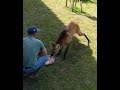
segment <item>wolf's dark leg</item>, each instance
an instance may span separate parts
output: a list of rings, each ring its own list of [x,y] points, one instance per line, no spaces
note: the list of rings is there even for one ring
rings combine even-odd
[[[63,60],[64,59],[66,59],[66,55],[68,51],[69,46],[71,45],[69,44],[68,43],[64,54]]]
[[[87,36],[85,35],[84,35],[87,40],[88,40],[88,44],[89,46],[89,42],[90,44],[91,42]]]
[[[58,56],[60,55],[63,48],[63,46],[57,54],[55,55]]]

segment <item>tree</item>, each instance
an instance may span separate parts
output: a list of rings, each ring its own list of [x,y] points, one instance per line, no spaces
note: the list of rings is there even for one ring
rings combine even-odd
[[[81,13],[82,11],[82,0],[80,0],[80,1]]]

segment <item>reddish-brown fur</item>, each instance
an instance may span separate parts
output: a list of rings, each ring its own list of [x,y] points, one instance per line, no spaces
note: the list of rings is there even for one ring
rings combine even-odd
[[[65,51],[64,58],[65,59],[66,58],[66,54],[68,50],[69,46],[69,45],[74,34],[76,33],[80,36],[85,36],[88,41],[88,45],[90,41],[88,38],[85,34],[86,33],[82,33],[80,30],[80,29],[79,25],[75,22],[70,22],[66,28],[60,33],[58,40],[54,43],[52,43],[52,51],[51,56],[52,56],[57,53],[58,56],[62,50],[62,49],[66,44],[67,46],[67,47]]]

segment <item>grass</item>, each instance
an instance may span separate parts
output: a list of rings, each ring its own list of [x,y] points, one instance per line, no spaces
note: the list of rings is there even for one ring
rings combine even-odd
[[[31,25],[35,25],[42,30],[42,32],[38,34],[37,38],[43,41],[49,53],[51,52],[50,44],[49,41],[55,41],[57,38],[59,33],[69,22],[73,20],[77,22],[80,25],[81,31],[85,32],[92,42],[88,48],[87,43],[87,42],[85,38],[84,37],[80,37],[76,34],[72,41],[67,55],[67,59],[66,60],[62,60],[64,49],[63,50],[63,51],[59,57],[56,57],[56,62],[52,65],[43,67],[38,73],[39,76],[37,80],[33,80],[26,77],[23,78],[23,90],[96,90],[97,86],[97,7],[95,3],[84,3],[83,6],[83,13],[77,13],[73,12],[69,9],[70,5],[68,3],[68,7],[65,7],[65,0],[24,0],[23,3],[23,37],[27,35],[26,31],[29,26]],[[77,9],[79,9],[79,4],[77,4]]]

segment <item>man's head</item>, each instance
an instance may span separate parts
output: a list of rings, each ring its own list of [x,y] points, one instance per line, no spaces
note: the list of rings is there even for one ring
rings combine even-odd
[[[40,30],[34,26],[32,26],[27,29],[28,35],[33,35],[33,36],[37,33],[41,31],[42,30]]]

